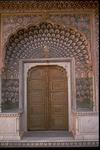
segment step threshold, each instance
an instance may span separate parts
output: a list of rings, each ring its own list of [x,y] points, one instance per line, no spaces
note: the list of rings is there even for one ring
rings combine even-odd
[[[70,141],[72,139],[73,141],[74,138],[72,134],[67,131],[31,131],[24,133],[22,140],[26,140],[37,141],[35,140],[41,141],[45,141],[43,140],[48,141],[55,141],[53,140],[59,141],[57,140],[65,141],[69,139]]]

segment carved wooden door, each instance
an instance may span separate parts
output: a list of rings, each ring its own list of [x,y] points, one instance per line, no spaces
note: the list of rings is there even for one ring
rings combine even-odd
[[[61,67],[55,66],[37,66],[39,67],[35,67],[29,70],[28,75],[28,93],[27,108],[28,113],[27,118],[28,130],[63,130],[68,129],[68,121],[67,115],[68,117],[67,96],[67,79],[65,70]]]
[[[67,81],[66,74],[65,70],[61,67],[55,66],[51,66],[53,67],[50,67],[48,75],[49,75],[49,107],[50,105],[49,110],[50,108],[49,115],[49,119],[50,125],[49,123],[49,128],[53,130],[60,130],[67,129],[67,119],[68,121],[67,116],[68,116],[67,111],[68,110],[67,105]]]
[[[28,124],[28,129],[31,130],[45,130],[46,127],[45,126],[46,123],[45,122],[46,118],[45,120],[45,113],[46,115],[45,109],[46,111],[45,107],[46,103],[45,105],[46,95],[46,82],[45,77],[46,77],[45,73],[44,68],[40,67],[35,67],[37,68],[33,68],[29,71],[28,78],[28,104],[27,102],[28,108],[28,120],[27,118]]]

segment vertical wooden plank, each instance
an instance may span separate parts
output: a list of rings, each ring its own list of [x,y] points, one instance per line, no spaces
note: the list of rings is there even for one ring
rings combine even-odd
[[[51,110],[49,111],[51,111],[50,118],[49,122],[51,122],[50,127],[53,130],[64,130],[68,128],[67,123],[67,117],[68,113],[67,115],[68,110],[67,103],[68,99],[67,98],[67,82],[66,78],[67,79],[65,70],[60,67],[56,67],[52,66],[54,67],[50,68],[49,79],[49,83],[50,97],[50,101],[51,105],[50,103]]]
[[[28,78],[28,118],[29,116],[28,121],[28,126],[29,130],[45,130],[46,126],[45,128],[45,72],[43,68],[42,67],[38,67],[36,68],[32,68]]]

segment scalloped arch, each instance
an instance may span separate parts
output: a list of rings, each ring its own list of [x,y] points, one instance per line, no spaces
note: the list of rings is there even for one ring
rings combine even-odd
[[[20,28],[16,30],[16,32],[9,36],[4,48],[6,50],[4,59],[5,61],[5,69],[3,78],[7,80],[2,81],[4,82],[3,87],[4,88],[3,95],[3,99],[7,100],[11,100],[16,102],[20,99],[18,99],[19,95],[19,60],[22,59],[44,58],[45,57],[44,52],[44,46],[47,46],[49,51],[48,56],[50,58],[56,58],[54,57],[61,58],[59,57],[69,58],[73,57],[75,58],[76,80],[76,98],[80,106],[80,100],[85,101],[89,100],[92,101],[93,97],[92,93],[93,95],[92,81],[93,73],[91,68],[92,64],[91,58],[90,47],[89,43],[86,38],[85,35],[78,30],[74,28],[61,26],[60,24],[57,24],[49,22],[38,22],[40,23],[34,25],[32,24],[24,28]],[[9,97],[8,95],[8,91],[11,91],[9,92]],[[89,76],[86,75],[88,74]]]
[[[16,32],[9,36],[4,48],[6,50],[5,53],[5,57],[4,57],[6,65],[11,69],[12,61],[14,65],[15,64],[17,63],[17,64],[16,66],[18,71],[18,62],[21,59],[26,58],[24,59],[35,58],[39,58],[44,57],[43,47],[46,45],[48,46],[49,52],[49,56],[47,57],[73,57],[75,58],[76,66],[77,71],[80,70],[86,71],[89,67],[86,66],[90,66],[91,62],[90,44],[89,43],[86,38],[85,35],[78,30],[74,28],[61,26],[60,24],[56,24],[49,21],[45,22],[40,22],[33,25],[34,24],[28,25],[28,26],[24,28],[20,28],[16,30]]]

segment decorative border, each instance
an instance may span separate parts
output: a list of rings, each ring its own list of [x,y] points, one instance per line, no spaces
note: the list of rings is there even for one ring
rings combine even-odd
[[[2,12],[6,12],[4,11],[8,12],[15,11],[19,12],[20,11],[22,12],[28,9],[31,11],[39,9],[41,10],[46,9],[44,10],[59,9],[64,9],[64,10],[69,8],[70,10],[70,8],[73,9],[80,9],[80,8],[84,9],[89,8],[87,9],[91,8],[96,9],[98,8],[98,1],[96,0],[87,0],[83,1],[81,0],[77,0],[73,1],[75,0],[61,1],[63,0],[59,1],[54,1],[44,0],[46,1],[38,0],[30,0],[30,2],[27,0],[28,1],[23,1],[19,0],[15,1],[11,0],[7,2],[6,0],[2,0],[0,3],[0,9]]]
[[[68,142],[0,142],[0,147],[98,147],[99,145],[99,141],[72,141]]]
[[[45,64],[46,65],[52,65],[56,64],[56,65],[64,67],[65,70],[66,68],[66,64],[67,62],[70,63],[70,67],[71,69],[69,71],[69,76],[70,74],[69,78],[70,78],[69,82],[71,82],[70,86],[69,87],[69,95],[68,100],[69,106],[68,115],[69,113],[68,118],[70,118],[71,118],[71,111],[72,109],[76,110],[76,101],[75,96],[76,98],[75,93],[76,95],[75,90],[75,84],[76,86],[75,81],[75,62],[74,58],[43,58],[39,59],[21,59],[19,63],[19,84],[20,82],[19,91],[19,109],[23,111],[24,113],[24,126],[26,132],[27,130],[27,92],[24,90],[27,90],[26,81],[25,81],[27,77],[27,73],[26,75],[25,70],[28,71],[25,68],[25,64],[31,63],[32,64],[30,68],[33,66],[33,67],[36,66]],[[71,119],[69,121],[69,125],[71,129]],[[70,93],[74,93],[73,95]],[[60,64],[61,62],[62,64],[62,65]],[[73,86],[72,84],[73,82]],[[72,103],[74,104],[71,104]]]
[[[96,112],[90,111],[92,112],[86,111],[88,112],[74,112],[72,113],[78,116],[94,116],[98,115],[98,112]]]
[[[19,117],[21,114],[21,112],[15,113],[6,113],[2,112],[1,114],[0,112],[0,117]]]

